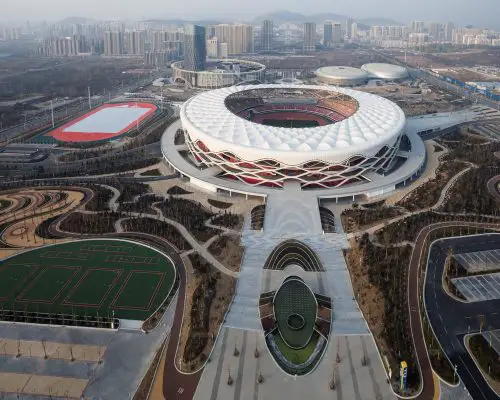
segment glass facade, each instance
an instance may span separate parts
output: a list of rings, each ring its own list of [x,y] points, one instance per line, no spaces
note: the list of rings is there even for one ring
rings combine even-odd
[[[196,25],[189,25],[185,27],[184,36],[184,61],[183,65],[185,69],[195,71],[203,71],[206,67],[206,40],[205,27]]]

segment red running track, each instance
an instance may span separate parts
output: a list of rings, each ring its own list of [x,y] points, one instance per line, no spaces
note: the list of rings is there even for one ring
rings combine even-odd
[[[136,124],[141,122],[147,118],[157,110],[157,108],[154,104],[147,103],[125,102],[125,103],[106,104],[93,110],[90,112],[52,131],[46,135],[52,137],[57,140],[63,142],[74,142],[78,143],[93,142],[115,138],[124,134],[131,130]],[[107,108],[125,107],[124,106],[145,108],[149,109],[146,113],[122,129],[118,132],[111,133],[97,132],[84,132],[70,131],[69,128],[74,125]]]

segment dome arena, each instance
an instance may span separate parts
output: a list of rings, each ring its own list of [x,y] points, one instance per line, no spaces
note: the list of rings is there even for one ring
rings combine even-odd
[[[366,84],[370,76],[364,71],[360,69],[346,66],[328,66],[326,67],[321,67],[315,71],[317,78],[320,82],[327,84],[343,86],[356,86]]]
[[[365,71],[371,78],[381,79],[385,80],[396,81],[405,79],[409,77],[408,70],[405,68],[397,65],[384,63],[369,63],[361,66],[361,70]]]
[[[391,170],[407,122],[403,111],[393,102],[375,95],[350,89],[324,86],[296,85],[253,85],[231,87],[205,92],[190,99],[181,107],[180,116],[185,142],[189,151],[189,160],[200,169],[217,168],[217,177],[225,180],[242,182],[248,185],[281,188],[286,180],[297,180],[303,188],[335,188],[358,183],[369,182],[371,173],[383,175]]]

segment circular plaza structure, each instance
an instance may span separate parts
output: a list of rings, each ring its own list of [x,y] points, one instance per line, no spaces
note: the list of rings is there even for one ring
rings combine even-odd
[[[172,63],[172,80],[179,82],[183,82],[191,87],[203,89],[213,89],[227,87],[246,82],[263,82],[265,78],[265,65],[253,61],[232,59],[224,59],[222,60],[208,61],[206,70],[199,71],[195,71],[184,68],[183,61]]]
[[[408,78],[409,74],[407,69],[403,67],[397,65],[384,63],[368,63],[370,64],[365,64],[360,68],[372,78],[394,81],[402,80]]]
[[[326,197],[353,197],[360,194],[371,196],[393,190],[396,185],[416,175],[425,162],[425,147],[418,137],[407,138],[405,134],[406,118],[403,111],[393,102],[375,95],[350,89],[327,86],[267,84],[263,85],[237,86],[204,92],[185,102],[180,109],[180,122],[168,130],[162,139],[162,150],[167,163],[198,186],[211,191],[226,190],[230,192],[266,195],[269,191],[282,189],[287,181],[294,181],[302,190],[317,189]],[[417,153],[419,159],[412,158],[412,163],[405,163],[411,152],[400,150],[403,143]]]
[[[365,84],[369,80],[369,75],[364,71],[360,69],[346,66],[329,66],[320,68],[315,71],[317,78],[321,83],[342,86],[356,86]]]

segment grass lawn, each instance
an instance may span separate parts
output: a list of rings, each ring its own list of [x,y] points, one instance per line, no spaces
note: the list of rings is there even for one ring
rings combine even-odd
[[[162,174],[159,169],[151,169],[153,170],[148,170],[141,173],[139,174],[142,176],[162,176]]]
[[[114,312],[116,317],[124,319],[145,320],[163,303],[172,289],[175,279],[175,267],[170,260],[160,253],[144,245],[129,241],[105,239],[76,241],[38,248],[7,259],[0,262],[0,307],[7,310],[29,311],[58,314],[109,316]]]
[[[280,352],[291,362],[296,365],[301,364],[307,361],[313,352],[316,346],[319,336],[315,331],[309,342],[304,348],[300,349],[293,349],[286,345],[278,331],[274,335],[274,339]]]

